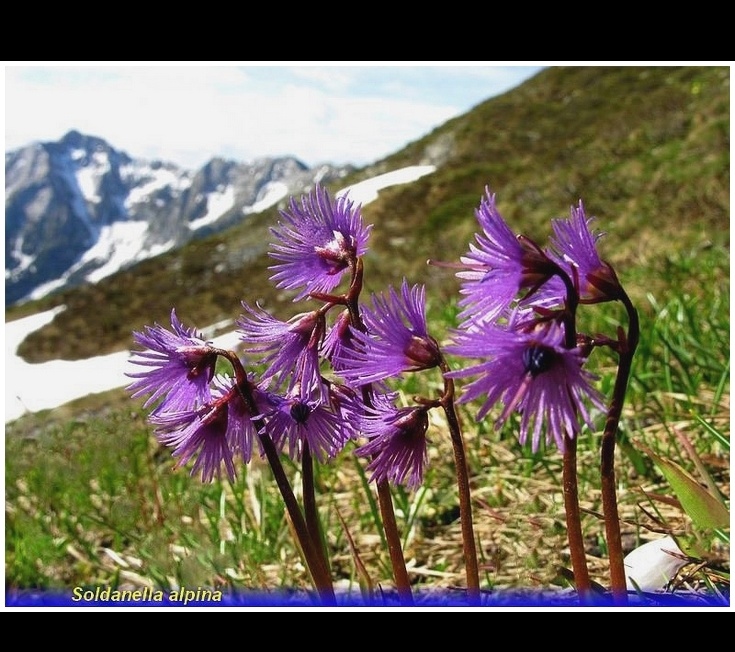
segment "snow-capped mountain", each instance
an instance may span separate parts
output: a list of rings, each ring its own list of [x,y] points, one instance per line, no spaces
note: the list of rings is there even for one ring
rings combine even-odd
[[[71,131],[57,142],[35,143],[5,154],[6,204],[5,277],[6,305],[42,296],[59,289],[84,283],[93,283],[125,267],[180,246],[192,239],[224,229],[252,213],[267,209],[286,197],[310,188],[315,182],[337,180],[352,171],[352,167],[325,165],[310,169],[292,157],[267,158],[245,163],[214,158],[198,171],[185,170],[169,162],[136,160],[99,138]]]

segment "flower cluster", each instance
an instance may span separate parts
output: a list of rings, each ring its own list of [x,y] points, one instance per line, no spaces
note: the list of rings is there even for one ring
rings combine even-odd
[[[515,235],[497,210],[494,195],[487,189],[475,214],[481,231],[462,260],[457,276],[461,281],[461,324],[453,333],[453,343],[446,348],[449,353],[483,361],[446,374],[452,378],[479,377],[468,385],[459,403],[485,397],[476,419],[483,419],[498,402],[504,404],[495,426],[501,426],[513,411],[521,413],[519,438],[522,444],[530,437],[533,451],[538,450],[544,428],[546,444],[552,441],[563,451],[565,438],[579,435],[581,422],[594,429],[590,408],[605,410],[604,399],[591,383],[597,378],[584,369],[589,349],[575,331],[575,314],[579,302],[591,303],[614,300],[620,297],[621,289],[611,266],[600,259],[595,246],[602,234],[592,232],[582,202],[571,210],[571,218],[552,220],[554,236],[545,250],[524,235]]]
[[[575,332],[578,306],[620,299],[633,311],[612,267],[601,259],[595,247],[602,234],[593,232],[581,201],[568,218],[552,220],[553,235],[545,249],[523,235],[515,235],[496,208],[495,197],[487,188],[475,213],[480,230],[457,266],[460,283],[459,322],[448,345],[442,348],[428,330],[425,287],[404,280],[362,302],[363,262],[372,226],[363,225],[362,208],[345,196],[334,198],[319,184],[308,196],[291,200],[273,229],[271,282],[308,306],[284,322],[262,307],[243,301],[237,328],[246,360],[205,340],[195,330],[184,327],[172,310],[170,331],[157,324],[133,335],[140,347],[130,361],[143,369],[130,373],[132,397],[144,396],[159,442],[172,448],[179,466],[189,464],[205,483],[223,474],[233,480],[239,463],[247,464],[255,453],[269,459],[315,583],[328,598],[325,558],[308,485],[312,460],[327,463],[351,444],[377,486],[396,579],[404,599],[411,593],[396,552],[401,546],[384,493],[390,484],[416,489],[425,481],[430,410],[443,409],[454,449],[468,587],[473,600],[479,599],[479,582],[469,494],[469,473],[455,404],[480,400],[477,420],[483,419],[500,403],[496,424],[499,428],[514,412],[520,415],[519,440],[536,451],[543,441],[565,451],[585,426],[594,428],[594,412],[605,410],[603,397],[594,386],[595,377],[585,368],[590,352],[601,343]],[[404,399],[390,383],[405,374],[437,369],[444,387],[439,396]],[[278,459],[284,454],[304,466],[304,516],[295,504],[295,499]],[[443,354],[475,361],[452,371]],[[602,342],[630,355],[635,346],[622,340]],[[454,380],[475,376],[455,399]],[[231,375],[216,372],[220,357],[231,365]]]
[[[174,311],[171,315],[171,332],[157,325],[133,336],[146,349],[135,353],[132,362],[147,370],[128,374],[136,380],[128,387],[135,397],[148,395],[146,406],[157,403],[150,416],[160,442],[173,447],[179,466],[195,459],[192,470],[207,481],[220,476],[222,467],[230,479],[236,475],[236,456],[248,463],[259,436],[267,435],[279,450],[299,462],[306,448],[322,463],[337,455],[351,439],[362,445],[355,452],[370,459],[371,478],[418,486],[422,480],[426,456],[427,407],[400,408],[382,381],[400,374],[438,366],[441,358],[437,342],[427,333],[424,287],[403,282],[399,291],[390,287],[385,295],[373,295],[371,307],[357,305],[361,282],[361,258],[366,252],[370,227],[363,224],[361,209],[344,196],[333,200],[325,189],[319,186],[300,202],[292,199],[287,210],[281,212],[282,221],[271,230],[276,241],[269,253],[279,263],[273,266],[271,279],[277,287],[295,291],[297,300],[320,301],[321,305],[282,321],[261,307],[242,302],[243,312],[237,322],[239,335],[252,366],[264,369],[257,380],[247,375],[244,362],[233,353],[219,350],[180,323]],[[234,378],[215,376],[215,363],[220,355],[234,366]],[[330,295],[347,274],[350,280],[346,294]]]

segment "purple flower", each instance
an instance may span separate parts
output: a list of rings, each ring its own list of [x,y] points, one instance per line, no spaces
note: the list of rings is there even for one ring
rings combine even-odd
[[[302,198],[300,204],[292,197],[287,211],[281,211],[282,222],[271,230],[278,240],[268,255],[281,262],[269,268],[275,271],[271,278],[279,288],[300,290],[294,302],[316,292],[328,293],[339,284],[344,271],[350,268],[358,258],[366,253],[368,236],[372,227],[363,225],[360,208],[345,196],[332,200],[327,190],[317,185],[313,192]]]
[[[238,454],[245,463],[250,462],[256,433],[252,420],[254,416],[248,408],[238,388],[218,376],[214,382],[216,395],[211,403],[194,409],[152,414],[149,420],[157,426],[156,435],[161,443],[174,448],[173,455],[178,458],[177,467],[183,466],[196,457],[191,474],[201,471],[202,482],[210,482],[215,476],[220,477],[223,463],[230,481],[235,478],[234,456]],[[249,391],[258,391],[251,384]]]
[[[372,308],[363,308],[363,316],[366,332],[353,329],[354,347],[341,349],[337,367],[338,373],[350,384],[361,385],[386,379],[406,372],[423,370],[438,366],[441,361],[441,354],[437,342],[428,334],[425,311],[425,288],[416,284],[411,289],[404,278],[399,296],[393,287],[389,289],[389,296],[373,295]]]
[[[545,254],[528,239],[516,237],[495,207],[495,197],[486,187],[486,196],[482,198],[479,208],[474,211],[483,234],[475,234],[476,244],[470,243],[470,252],[460,258],[462,270],[455,275],[463,281],[459,292],[465,296],[458,302],[463,309],[458,316],[462,320],[494,320],[514,301],[521,290],[533,291],[551,277],[552,270]]]
[[[346,439],[358,439],[360,436],[359,424],[364,411],[364,405],[355,389],[345,384],[329,382],[328,398],[329,403],[333,411],[338,414],[341,420],[343,429],[343,433]]]
[[[241,303],[250,316],[240,316],[238,323],[242,340],[251,345],[249,352],[266,354],[260,362],[268,366],[262,376],[263,383],[273,380],[278,388],[287,381],[289,391],[297,385],[307,388],[321,387],[320,360],[319,353],[325,330],[324,316],[316,311],[296,315],[287,322],[279,320],[260,308],[251,308],[246,302]]]
[[[428,406],[422,406],[398,408],[394,404],[396,393],[378,393],[373,395],[372,406],[365,406],[363,417],[360,422],[361,431],[370,441],[355,450],[356,455],[372,458],[366,467],[371,474],[370,481],[389,481],[395,484],[404,484],[410,489],[415,489],[422,484],[424,468],[428,460],[426,433],[428,426]]]
[[[570,219],[552,219],[554,235],[551,239],[551,247],[558,256],[554,256],[559,264],[579,285],[580,301],[591,303],[617,299],[620,295],[620,285],[614,270],[605,262],[601,260],[596,248],[596,243],[604,234],[600,232],[592,232],[589,227],[595,218],[586,216],[581,199],[577,208],[572,207]]]
[[[239,385],[233,383],[231,379],[225,379],[219,376],[214,378],[214,384],[219,396],[218,400],[226,402],[228,411],[228,425],[227,438],[230,449],[246,464],[250,462],[255,444],[257,441],[259,453],[262,457],[263,452],[255,425],[255,420],[262,417],[262,410],[268,405],[266,393],[250,380],[245,381]],[[243,395],[246,391],[250,396],[254,405],[252,410]]]
[[[183,411],[207,403],[210,399],[210,383],[214,375],[217,358],[216,350],[192,329],[183,328],[173,309],[171,315],[172,333],[158,325],[146,326],[145,332],[133,332],[135,343],[147,348],[133,353],[130,363],[147,367],[146,371],[125,374],[136,380],[127,387],[134,398],[150,393],[144,405],[148,406],[160,398],[165,397],[155,411]]]
[[[310,451],[319,462],[324,462],[338,453],[349,439],[351,434],[350,427],[344,424],[340,414],[334,410],[330,403],[323,403],[317,394],[312,398],[305,398],[297,388],[283,397],[274,394],[270,394],[271,408],[266,414],[266,431],[271,437],[275,445],[280,449],[288,448],[288,455],[298,462],[303,454],[304,444],[308,443]]]
[[[324,339],[321,352],[324,358],[330,362],[335,371],[341,369],[343,365],[341,358],[344,355],[345,349],[350,350],[354,348],[354,338],[350,326],[351,320],[349,311],[346,309],[341,311],[332,326],[328,331]]]
[[[564,450],[564,435],[575,437],[580,431],[580,417],[590,428],[594,428],[587,402],[604,411],[603,397],[590,383],[596,378],[582,368],[586,360],[579,348],[568,349],[564,347],[564,328],[556,322],[537,323],[534,328],[519,328],[519,323],[514,315],[506,326],[485,323],[455,334],[455,344],[447,347],[447,351],[467,358],[488,358],[479,364],[447,373],[448,377],[457,378],[475,375],[480,376],[467,386],[458,402],[465,403],[484,395],[485,400],[477,415],[478,420],[482,419],[498,401],[503,401],[504,408],[495,426],[500,427],[514,410],[521,412],[520,441],[524,445],[530,433],[532,440],[532,451],[538,451],[542,429],[546,423],[546,443],[550,444],[552,437],[560,450]]]

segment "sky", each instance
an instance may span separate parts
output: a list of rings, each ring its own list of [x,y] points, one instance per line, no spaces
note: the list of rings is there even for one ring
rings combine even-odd
[[[37,141],[56,141],[71,129],[100,138],[134,158],[164,160],[195,171],[215,156],[246,162],[269,156],[295,156],[310,167],[323,163],[367,165],[391,154],[480,103],[508,91],[539,72],[545,66],[531,62],[408,62],[5,62],[5,151],[10,151]]]

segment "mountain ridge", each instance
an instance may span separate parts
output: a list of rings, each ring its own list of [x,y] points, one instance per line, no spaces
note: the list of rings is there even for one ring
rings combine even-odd
[[[101,138],[71,130],[58,141],[37,142],[6,153],[6,305],[41,297],[64,288],[96,282],[114,272],[229,227],[251,214],[266,208],[291,193],[309,189],[319,180],[339,178],[350,172],[353,167],[323,164],[311,169],[294,157],[267,157],[246,163],[214,157],[198,170],[188,170],[169,162],[134,158]]]

